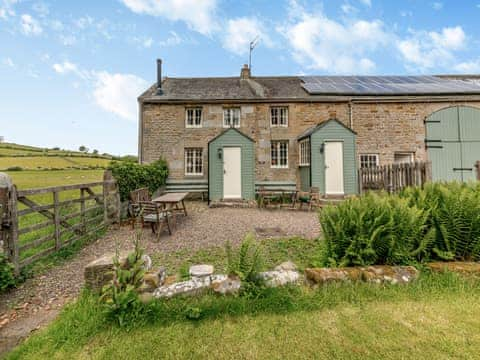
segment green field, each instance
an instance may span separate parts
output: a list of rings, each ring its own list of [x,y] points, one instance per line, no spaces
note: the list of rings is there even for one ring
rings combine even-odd
[[[87,154],[83,152],[77,151],[67,150],[63,150],[44,148],[37,147],[12,143],[0,143],[0,156],[4,155],[11,156],[19,155],[20,156],[33,155],[31,156],[48,155],[52,155],[75,156],[91,156],[91,154]],[[105,158],[111,158],[111,155],[97,155]]]
[[[102,181],[104,170],[58,170],[56,171],[19,171],[7,172],[11,177],[18,189],[27,189],[95,182]],[[54,229],[53,225],[38,230],[20,235],[19,240],[20,247],[30,243],[42,237],[53,233]],[[19,229],[44,222],[48,219],[39,213],[33,213],[24,215],[19,218]],[[54,245],[54,239],[21,252],[20,259],[24,259],[34,255]],[[41,205],[47,205],[52,203],[53,197],[52,193],[43,194],[30,196],[29,199]],[[71,190],[59,193],[59,201],[79,198],[80,190]],[[65,215],[79,210],[79,204],[73,204],[61,208],[60,212]],[[78,223],[79,218],[73,218],[68,221],[71,225]],[[94,200],[90,200],[85,203],[87,207],[95,205]],[[62,241],[67,241],[71,235],[67,233],[62,237]],[[94,188],[94,192],[101,193],[101,187]],[[26,208],[25,205],[19,204],[19,210]]]

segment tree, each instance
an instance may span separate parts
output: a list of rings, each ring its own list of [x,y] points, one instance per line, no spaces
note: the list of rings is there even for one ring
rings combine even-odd
[[[98,150],[96,149],[94,149],[93,152],[93,154],[98,154]]]
[[[81,152],[86,152],[84,153],[88,152],[89,149],[83,145],[82,144],[79,148],[80,153]]]

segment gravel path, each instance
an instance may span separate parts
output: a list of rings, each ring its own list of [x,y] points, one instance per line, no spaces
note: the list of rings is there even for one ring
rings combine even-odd
[[[131,241],[136,232],[128,226],[111,228],[107,235],[88,245],[75,256],[61,265],[53,267],[40,275],[28,280],[17,288],[0,296],[0,355],[14,346],[31,332],[45,325],[55,317],[64,304],[77,297],[83,285],[83,269],[86,264],[104,254],[113,253],[118,243],[121,250],[132,249]],[[319,225],[316,213],[276,210],[264,210],[244,208],[209,208],[202,202],[187,202],[188,217],[179,219],[172,237],[164,233],[158,242],[149,229],[144,228],[142,244],[148,255],[158,252],[167,253],[183,249],[196,250],[222,244],[228,241],[234,244],[240,242],[246,234],[262,228],[267,230],[271,229],[285,237],[296,236],[307,238],[315,238],[319,236]]]

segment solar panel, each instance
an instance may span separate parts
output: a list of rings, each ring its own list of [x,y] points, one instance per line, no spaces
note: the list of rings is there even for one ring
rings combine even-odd
[[[434,76],[305,76],[301,78],[303,82],[302,87],[309,93],[313,95],[329,94],[334,95],[388,95],[443,94],[480,94],[480,84],[476,81],[442,78]]]

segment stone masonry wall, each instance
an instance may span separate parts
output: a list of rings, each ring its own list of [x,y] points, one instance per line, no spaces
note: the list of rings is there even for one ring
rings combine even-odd
[[[270,104],[241,104],[241,131],[255,140],[256,156],[256,180],[283,180],[296,181],[298,177],[298,161],[297,136],[310,127],[332,118],[338,119],[357,133],[357,155],[364,153],[379,154],[380,164],[392,163],[396,152],[413,152],[415,160],[426,161],[424,119],[433,112],[449,106],[458,105],[467,105],[480,107],[480,103],[455,102],[379,103],[355,103],[351,104],[352,127],[350,123],[350,111],[348,103],[303,103],[275,104],[275,106],[288,106],[288,127],[270,128]],[[207,178],[208,161],[207,156],[208,142],[223,131],[223,107],[239,106],[238,104],[199,104],[203,109],[203,128],[185,128],[185,105],[143,104],[143,162],[147,163],[163,157],[168,161],[171,179],[185,179],[184,170],[184,147],[203,147],[204,175],[195,178]],[[289,140],[289,169],[277,169],[270,166],[270,140]]]

